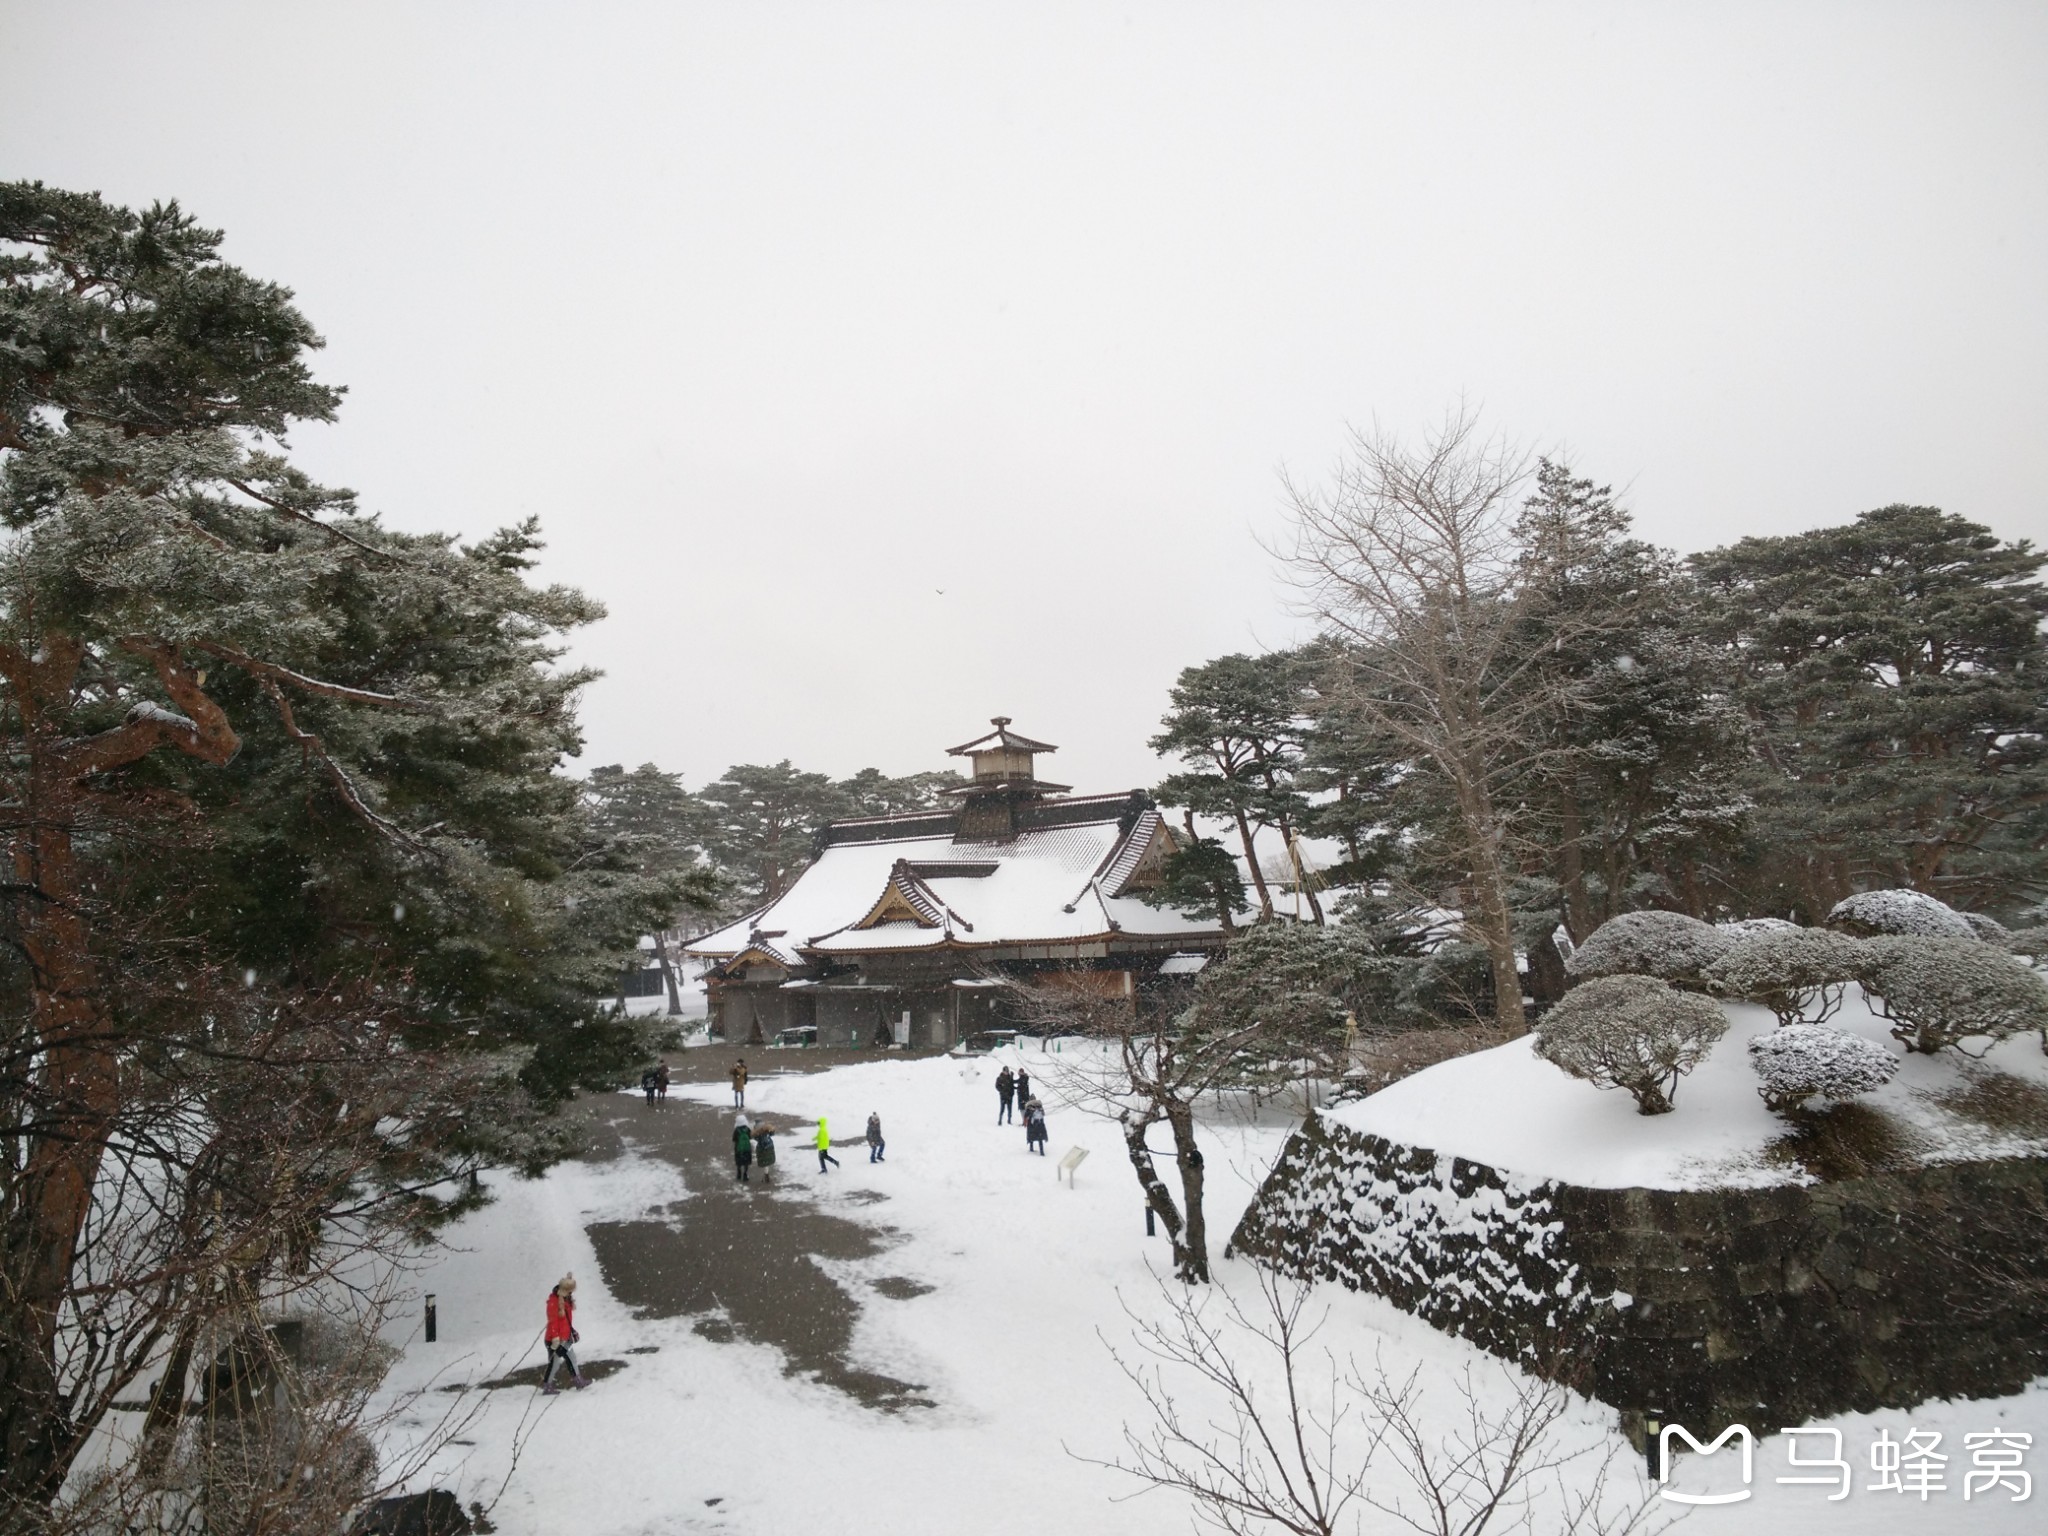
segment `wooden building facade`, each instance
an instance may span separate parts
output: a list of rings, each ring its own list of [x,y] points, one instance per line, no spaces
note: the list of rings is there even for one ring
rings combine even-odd
[[[1221,926],[1149,904],[1139,894],[1156,884],[1176,836],[1142,790],[1082,797],[1036,777],[1036,758],[1057,748],[1016,734],[1000,716],[991,733],[948,750],[971,761],[972,773],[940,809],[829,824],[818,836],[817,857],[782,896],[725,928],[689,942],[685,952],[706,962],[712,1033],[731,1041],[765,1043],[785,1029],[815,1027],[819,1044],[946,1046],[1006,1022],[1004,978],[1027,978],[1139,1001],[1162,989],[1185,988],[1187,975],[1226,939]]]

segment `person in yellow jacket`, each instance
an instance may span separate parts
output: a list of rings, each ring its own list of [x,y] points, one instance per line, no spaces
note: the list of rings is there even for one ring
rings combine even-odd
[[[817,1128],[815,1144],[819,1159],[819,1170],[821,1174],[825,1172],[828,1163],[834,1167],[839,1166],[839,1161],[830,1152],[830,1139],[826,1119],[821,1115]]]

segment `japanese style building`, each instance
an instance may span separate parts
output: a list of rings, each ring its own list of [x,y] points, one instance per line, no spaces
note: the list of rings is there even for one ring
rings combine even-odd
[[[689,943],[686,954],[705,961],[712,1033],[730,1040],[761,1042],[790,1027],[814,1026],[819,1045],[910,1044],[941,1047],[1005,1022],[1001,977],[1039,978],[1137,1002],[1160,988],[1179,986],[1226,937],[1220,925],[1149,904],[1137,894],[1155,885],[1176,837],[1143,790],[1079,797],[1036,777],[1035,758],[1057,748],[1016,734],[1000,716],[991,733],[948,750],[971,760],[972,772],[942,809],[831,823],[819,832],[817,858],[783,894],[741,920]]]

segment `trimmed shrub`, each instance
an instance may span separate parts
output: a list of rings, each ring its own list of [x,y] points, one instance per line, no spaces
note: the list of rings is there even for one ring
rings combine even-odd
[[[1704,969],[1726,953],[1735,940],[1726,932],[1685,914],[1659,910],[1646,910],[1619,915],[1598,927],[1566,962],[1567,973],[1577,979],[1621,975],[1651,976],[1670,981],[1701,984]]]
[[[2048,980],[2005,950],[1974,939],[1946,939],[1890,935],[1867,941],[1861,979],[1883,1017],[1891,1021],[1893,1035],[1914,1051],[1929,1055],[1977,1035],[1996,1041],[2019,1031],[2041,1030],[2048,1039]]]
[[[1761,1081],[1760,1092],[1768,1108],[1780,1113],[1801,1107],[1805,1100],[1816,1095],[1833,1100],[1848,1099],[1884,1086],[1899,1071],[1899,1059],[1879,1046],[1842,1030],[1816,1025],[1793,1024],[1750,1040],[1747,1051]]]
[[[1715,923],[1716,929],[1735,940],[1771,932],[1802,931],[1799,925],[1785,919],[1769,917],[1755,917]]]
[[[1970,927],[1973,936],[1984,942],[2011,949],[2011,930],[1996,919],[1984,914],[1959,910],[1957,914]]]
[[[2038,958],[2048,956],[2048,927],[2038,926],[2009,931],[2007,942],[2012,953]]]
[[[1705,969],[1705,979],[1717,992],[1768,1006],[1784,1026],[1822,1023],[1839,1008],[1847,984],[1857,979],[1865,962],[1864,942],[1827,929],[1804,929],[1789,925],[1783,930],[1773,929],[1737,939],[1726,955]]]
[[[1836,904],[1827,915],[1827,926],[1862,937],[1887,935],[1966,939],[1976,937],[1966,917],[1935,897],[1910,889],[1888,889],[1858,893]]]
[[[1536,1031],[1535,1052],[1568,1073],[1598,1086],[1622,1088],[1635,1097],[1640,1113],[1650,1115],[1671,1111],[1678,1079],[1701,1062],[1728,1027],[1722,1008],[1708,998],[1678,991],[1654,977],[1637,973],[1599,977],[1576,987],[1545,1015]]]

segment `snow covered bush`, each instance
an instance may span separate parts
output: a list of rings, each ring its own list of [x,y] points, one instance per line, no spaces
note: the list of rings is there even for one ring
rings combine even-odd
[[[1839,1008],[1846,985],[1858,978],[1864,961],[1865,942],[1827,929],[1804,929],[1788,924],[1783,930],[1773,929],[1738,938],[1726,954],[1706,968],[1703,976],[1716,992],[1767,1006],[1783,1025],[1820,1024]]]
[[[1899,1060],[1881,1047],[1842,1030],[1819,1025],[1792,1024],[1749,1041],[1748,1053],[1762,1083],[1759,1091],[1770,1110],[1782,1112],[1800,1107],[1809,1096],[1843,1100],[1882,1087],[1898,1072]]]
[[[1702,996],[1680,992],[1651,975],[1623,974],[1596,978],[1572,989],[1542,1020],[1536,1031],[1535,1052],[1571,1075],[1604,1087],[1620,1087],[1631,1093],[1645,1116],[1671,1111],[1678,1078],[1700,1064],[1728,1026],[1720,1005]]]
[[[1985,914],[1958,910],[1957,914],[1969,926],[1974,937],[1982,941],[2010,949],[2012,933],[2003,923]]]
[[[1891,935],[1967,939],[1977,936],[1963,915],[1935,897],[1908,889],[1888,889],[1858,893],[1836,904],[1829,912],[1826,925],[1859,936]]]
[[[1618,915],[1596,929],[1567,961],[1566,970],[1574,978],[1594,978],[1626,974],[1657,977],[1668,981],[1699,982],[1706,967],[1723,956],[1735,941],[1728,933],[1684,914],[1656,909]]]
[[[2038,958],[2048,957],[2048,925],[2009,930],[2007,940],[2008,946],[2013,953]]]
[[[1714,925],[1717,930],[1736,940],[1770,932],[1801,931],[1799,925],[1784,919],[1769,917],[1755,917],[1721,922]]]
[[[2048,1029],[2048,980],[2004,949],[1973,939],[1886,936],[1867,941],[1860,978],[1880,1014],[1892,1022],[1892,1033],[1914,1051],[1931,1054],[1975,1035],[1996,1041],[2016,1032]]]

